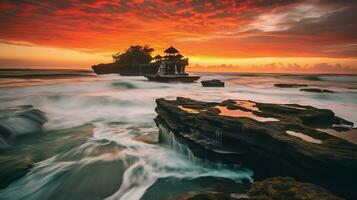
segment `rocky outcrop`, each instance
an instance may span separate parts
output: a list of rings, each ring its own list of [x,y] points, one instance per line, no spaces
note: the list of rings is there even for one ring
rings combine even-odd
[[[326,89],[312,88],[302,88],[304,89],[300,89],[300,91],[310,92],[317,93],[335,93],[334,91]]]
[[[285,84],[281,83],[283,84],[274,84],[275,87],[284,88],[297,88],[302,87],[306,87],[309,85],[303,84],[295,84],[293,83],[289,84]]]
[[[104,74],[119,74],[122,76],[143,76],[149,74],[156,74],[159,66],[158,64],[146,64],[126,65],[115,63],[108,63],[106,64],[100,64],[92,66],[92,68],[95,73],[99,75]]]
[[[45,113],[39,110],[34,108],[30,105],[26,105],[22,106],[10,107],[0,111],[0,150],[9,147],[10,145],[16,137],[23,135],[39,132],[41,130],[42,126],[47,120]]]
[[[325,189],[316,185],[310,183],[300,182],[295,181],[292,177],[276,177],[274,178],[269,178],[261,182],[257,182],[253,184],[248,193],[251,200],[255,200],[278,199],[289,199],[302,200],[309,199],[313,200],[313,199],[336,200],[342,200],[342,198],[335,196]]]
[[[299,180],[308,181],[327,188],[337,194],[356,198],[357,194],[353,187],[357,173],[357,146],[347,141],[320,131],[316,128],[331,128],[344,123],[347,128],[352,124],[336,116],[331,110],[293,104],[270,104],[247,101],[226,100],[220,103],[195,101],[191,99],[179,97],[175,100],[156,99],[158,116],[155,120],[160,129],[159,138],[160,142],[165,143],[178,150],[192,157],[214,163],[221,163],[234,166],[238,165],[252,169],[255,174],[255,179],[259,180],[273,176],[291,176]]]
[[[55,155],[61,153],[66,152],[75,147],[77,147],[85,143],[89,137],[93,134],[93,126],[89,125],[63,130],[43,132],[41,135],[37,135],[31,138],[27,137],[22,138],[11,148],[4,149],[0,151],[0,189],[5,188],[13,181],[24,176],[29,173],[36,162],[42,161]],[[77,154],[71,161],[78,161],[79,158]],[[70,161],[67,157],[66,161]],[[91,152],[94,154],[97,152]],[[87,154],[82,156],[88,156]]]
[[[201,83],[203,87],[224,87],[225,83],[223,81],[216,79],[211,79],[213,80],[209,80],[201,81]]]
[[[242,193],[242,191],[232,192],[228,193],[224,192],[207,192],[194,194],[186,199],[189,200],[251,200],[260,200],[277,199],[312,200],[318,199],[331,200],[342,200],[342,198],[334,195],[327,190],[319,186],[309,183],[303,182],[299,182],[294,179],[290,177],[275,177],[266,179],[260,182],[256,182],[251,185],[248,191]]]

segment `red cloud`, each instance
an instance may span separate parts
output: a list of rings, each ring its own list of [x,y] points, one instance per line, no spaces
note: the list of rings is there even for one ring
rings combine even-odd
[[[307,6],[302,2],[293,0],[285,1],[278,0],[274,1],[195,1],[191,0],[170,2],[162,0],[154,1],[129,1],[93,0],[84,2],[72,0],[70,1],[1,1],[0,10],[0,39],[6,41],[25,41],[32,44],[65,48],[88,49],[95,51],[114,51],[126,48],[129,44],[145,43],[161,49],[169,45],[174,44],[184,52],[193,55],[198,55],[236,57],[294,56],[357,57],[356,47],[352,45],[357,43],[356,33],[357,21],[345,19],[356,19],[357,8],[354,2],[336,3],[314,1]],[[258,23],[262,16],[267,18],[266,24]],[[276,19],[281,13],[285,13],[283,17]],[[263,29],[267,26],[273,30]],[[315,7],[313,11],[307,10]]]

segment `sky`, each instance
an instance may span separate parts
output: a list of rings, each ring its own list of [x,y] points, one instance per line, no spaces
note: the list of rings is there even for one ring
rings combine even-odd
[[[161,53],[171,45],[175,47],[185,56],[189,58],[190,65],[188,69],[192,71],[214,71],[308,73],[357,73],[357,0],[309,0],[305,1],[293,0],[237,0],[233,1],[193,0],[176,1],[160,0],[71,0],[67,1],[7,0],[0,0],[0,68],[75,68],[88,69],[95,64],[112,62],[111,54],[122,52],[131,45],[149,45],[155,49],[154,55]]]

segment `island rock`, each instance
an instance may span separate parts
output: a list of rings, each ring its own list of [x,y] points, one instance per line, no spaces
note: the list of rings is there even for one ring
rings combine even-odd
[[[92,66],[93,71],[97,74],[99,75],[106,74],[119,74],[122,76],[143,76],[149,74],[156,74],[157,71],[159,67],[159,65],[154,63],[152,64],[126,64],[112,63],[108,63],[106,64],[100,64]]]
[[[205,87],[224,87],[225,83],[222,81],[217,79],[213,79],[211,80],[201,81],[202,86]]]

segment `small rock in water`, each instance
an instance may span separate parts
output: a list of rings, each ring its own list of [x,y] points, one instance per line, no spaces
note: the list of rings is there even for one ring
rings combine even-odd
[[[26,105],[20,106],[11,107],[1,110],[0,111],[0,150],[8,147],[7,143],[14,138],[18,136],[23,135],[34,133],[40,131],[43,125],[47,120],[45,113],[39,110],[34,108],[30,105]]]
[[[286,84],[282,83],[280,84],[274,84],[275,87],[284,88],[295,88],[302,87],[306,87],[309,85],[303,84],[296,84],[294,83],[290,84]]]
[[[302,88],[304,89],[300,89],[300,91],[310,92],[319,93],[335,93],[334,91],[325,89],[313,88]]]
[[[225,83],[222,81],[217,79],[213,79],[211,80],[201,81],[202,86],[205,87],[224,87]]]

